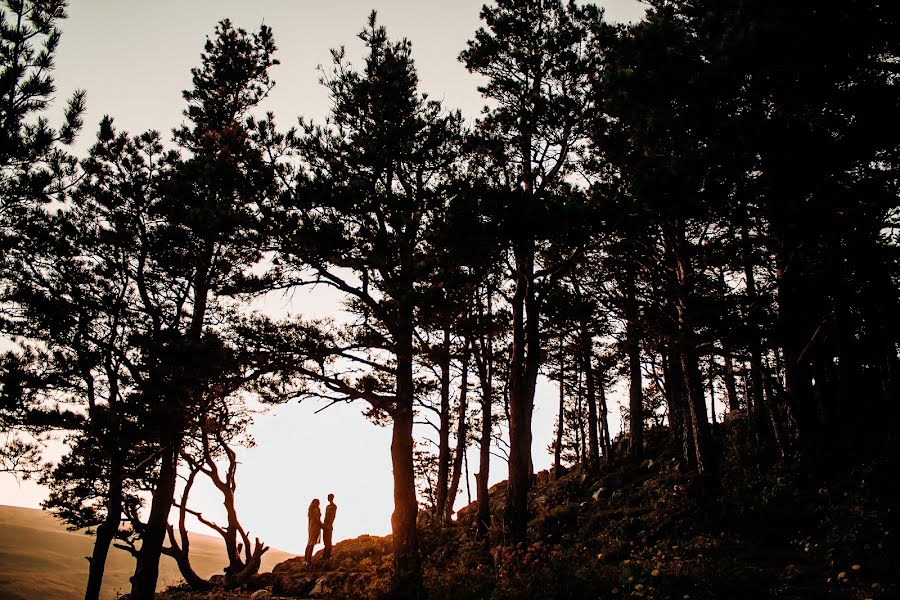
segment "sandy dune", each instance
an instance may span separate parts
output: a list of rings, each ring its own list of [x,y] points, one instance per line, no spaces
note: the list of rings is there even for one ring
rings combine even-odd
[[[78,532],[70,532],[50,514],[39,510],[18,507],[0,506],[0,597],[4,600],[66,600],[82,598],[87,575],[88,564],[84,557],[91,553],[93,538]],[[220,572],[224,563],[223,544],[220,539],[194,533],[191,537],[192,563],[199,574],[205,576]],[[133,572],[134,562],[128,553],[114,548],[109,555],[101,598],[110,600],[129,589],[128,579]],[[164,556],[160,568],[160,589],[181,581],[176,565],[170,558]],[[293,556],[280,550],[270,549],[263,558],[263,571],[269,571],[276,564]]]

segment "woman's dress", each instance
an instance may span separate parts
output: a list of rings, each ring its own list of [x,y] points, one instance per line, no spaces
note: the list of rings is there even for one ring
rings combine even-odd
[[[308,530],[308,545],[312,546],[321,542],[321,511],[317,506],[309,510],[308,515],[309,519]]]

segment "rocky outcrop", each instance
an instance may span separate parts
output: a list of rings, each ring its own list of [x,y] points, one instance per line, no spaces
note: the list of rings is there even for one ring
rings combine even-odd
[[[271,573],[262,574],[254,579],[254,585],[271,589],[273,596],[314,598],[347,597],[361,598],[376,597],[386,590],[389,581],[392,557],[390,536],[378,537],[365,535],[354,539],[340,542],[334,546],[331,560],[323,560],[321,551],[314,557],[312,564],[307,565],[303,557],[292,558],[275,566]]]
[[[291,558],[276,565],[271,572],[261,573],[253,577],[239,590],[215,589],[209,592],[193,592],[184,588],[171,588],[157,597],[161,600],[282,600],[290,598],[326,599],[331,598],[377,599],[384,597],[389,588],[392,558],[391,536],[383,537],[364,535],[357,538],[340,542],[334,546],[331,559],[323,560],[321,551],[315,556],[311,564],[307,565],[303,557]]]

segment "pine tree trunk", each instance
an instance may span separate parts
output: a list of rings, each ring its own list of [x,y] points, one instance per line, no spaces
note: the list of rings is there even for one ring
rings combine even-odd
[[[738,397],[736,384],[734,376],[734,366],[732,356],[726,351],[724,358],[724,371],[723,378],[725,383],[728,406],[730,412],[736,412],[740,410],[740,402]]]
[[[684,378],[689,421],[694,453],[697,463],[697,469],[702,474],[711,474],[715,472],[715,466],[708,419],[706,409],[704,388],[689,322],[687,318],[684,298],[678,301],[678,320],[680,343],[680,357],[682,372]]]
[[[599,463],[598,420],[598,414],[593,365],[592,337],[587,322],[582,321],[583,342],[582,357],[583,369],[586,380],[586,389],[588,408],[588,458],[587,465],[589,470],[593,471],[598,467]]]
[[[835,373],[837,382],[833,415],[835,423],[844,423],[854,418],[853,411],[849,410],[852,405],[852,392],[855,382],[859,379],[857,366],[858,362],[853,358],[861,354],[855,346],[854,334],[852,330],[849,303],[849,292],[847,288],[847,277],[846,270],[840,266],[841,276],[834,284],[835,290],[833,297],[833,321],[832,328],[835,333],[832,345],[837,364]],[[871,405],[877,404],[877,398],[870,398],[867,402]]]
[[[553,471],[554,477],[558,479],[562,475],[561,456],[561,452],[563,439],[565,410],[565,371],[564,336],[561,330],[559,338],[559,383],[558,406],[558,419],[555,443],[554,448],[554,467]]]
[[[467,425],[468,391],[468,365],[470,357],[470,345],[469,340],[465,338],[462,359],[459,405],[458,409],[457,442],[447,502],[444,515],[445,521],[451,521],[455,500],[459,487],[464,459],[466,455],[468,430]]]
[[[107,494],[107,512],[104,521],[97,529],[92,555],[89,561],[89,568],[88,579],[85,594],[85,600],[99,600],[109,549],[118,532],[122,516],[122,495],[123,489],[121,461],[113,455],[110,460],[109,488]]]
[[[696,460],[698,471],[702,474],[715,474],[715,465],[709,423],[706,410],[704,388],[695,351],[691,346],[687,346],[682,349],[681,360],[687,391],[688,406]]]
[[[717,424],[716,409],[715,386],[715,375],[714,368],[715,362],[713,361],[710,368],[709,376],[710,406],[713,430],[714,432]]]
[[[481,392],[481,428],[479,446],[479,471],[476,475],[476,495],[478,506],[476,537],[486,541],[489,537],[489,530],[491,521],[488,484],[490,468],[490,454],[492,423],[492,409],[493,395],[492,384],[493,350],[490,332],[486,341],[476,355],[476,365],[478,369]],[[488,298],[488,311],[490,314],[490,298]]]
[[[447,512],[448,486],[451,459],[449,438],[450,434],[450,373],[451,353],[450,344],[451,340],[449,328],[445,328],[439,359],[441,372],[440,391],[439,423],[438,434],[438,467],[436,487],[435,517],[440,524]]]
[[[592,364],[591,355],[586,353],[584,357],[584,364],[586,383],[586,399],[588,407],[587,434],[588,450],[587,465],[589,470],[594,471],[598,467],[600,453],[598,435],[598,413],[594,374]]]
[[[626,348],[629,364],[629,425],[630,431],[629,456],[634,460],[643,460],[643,428],[644,424],[640,337],[640,327],[634,287],[629,283],[626,288],[625,308],[626,328]]]
[[[763,370],[764,396],[771,427],[774,433],[776,444],[782,458],[790,456],[791,452],[791,442],[788,436],[787,432],[789,425],[784,422],[782,413],[779,409],[779,397],[784,395],[779,388],[777,395],[774,389],[772,377],[767,369],[767,365],[763,365]]]
[[[696,344],[696,334],[690,312],[690,302],[694,295],[694,281],[695,275],[689,254],[689,245],[686,238],[684,221],[676,219],[671,224],[669,241],[675,263],[676,282],[675,297],[677,340],[684,380],[692,436],[698,471],[702,474],[715,474],[715,463],[706,406],[703,381],[700,372]]]
[[[808,361],[803,355],[803,351],[812,333],[805,325],[807,319],[803,314],[804,309],[796,291],[798,285],[796,270],[799,266],[788,262],[786,257],[779,255],[776,259],[776,278],[779,315],[779,330],[784,366],[784,389],[802,444],[808,448],[815,445],[818,439],[811,380],[812,376]]]
[[[135,572],[131,579],[132,587],[131,600],[150,600],[154,598],[158,577],[160,559],[170,510],[173,505],[176,485],[178,460],[182,441],[181,428],[176,423],[177,419],[173,418],[169,420],[166,438],[163,444],[159,476],[153,493],[150,514],[142,536],[142,543],[137,558]]]
[[[414,394],[412,338],[413,334],[411,310],[407,309],[407,314],[398,328],[396,343],[396,403],[392,415],[393,424],[391,450],[394,481],[394,511],[391,518],[393,539],[394,561],[393,587],[395,596],[414,600],[422,597],[421,570],[417,532],[417,517],[418,507],[415,487],[413,427],[414,413],[413,408]]]
[[[748,310],[747,310],[750,358],[750,387],[752,403],[756,410],[753,416],[753,423],[761,434],[765,426],[765,412],[772,416],[772,407],[766,403],[763,376],[762,346],[759,317],[760,302],[756,288],[755,276],[753,267],[752,248],[749,232],[749,228],[745,218],[741,224],[742,251]],[[777,441],[779,437],[777,428],[774,434]]]
[[[605,457],[607,462],[613,459],[611,439],[608,422],[608,408],[606,398],[605,387],[603,383],[603,376],[598,387],[599,395],[599,406],[601,434],[601,438]]]
[[[582,384],[582,380],[583,374],[578,364],[577,353],[575,357],[576,361],[575,385],[577,390],[575,414],[576,436],[578,452],[578,465],[584,465],[587,459],[587,446],[584,416],[584,392]]]
[[[150,515],[142,535],[141,548],[137,557],[135,572],[131,579],[132,585],[131,600],[151,600],[154,596],[157,583],[162,546],[165,539],[169,513],[173,505],[177,478],[178,463],[184,436],[180,413],[182,403],[194,391],[188,388],[181,391],[184,397],[167,396],[163,398],[165,418],[162,438],[160,472],[152,497]],[[190,343],[200,345],[202,336],[209,292],[209,270],[214,249],[213,240],[207,240],[197,264],[193,292],[194,303],[187,338]]]
[[[506,543],[521,543],[526,541],[528,514],[528,494],[531,483],[531,450],[532,440],[531,423],[535,384],[539,366],[539,317],[533,284],[534,260],[534,240],[527,240],[516,247],[516,288],[511,302],[513,335],[509,378],[509,428],[510,444],[508,485],[504,518]]]
[[[689,469],[695,467],[692,438],[688,433],[689,426],[686,416],[687,411],[685,405],[685,385],[681,360],[679,354],[669,349],[663,357],[663,366],[666,388],[670,430],[673,445],[676,450],[682,467]]]

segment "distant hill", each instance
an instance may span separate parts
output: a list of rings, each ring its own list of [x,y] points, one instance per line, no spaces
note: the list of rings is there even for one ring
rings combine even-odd
[[[79,532],[68,532],[64,525],[50,514],[40,510],[0,505],[0,597],[4,600],[70,600],[82,597],[87,578],[88,564],[84,557],[91,554],[94,539]],[[201,577],[221,572],[224,562],[224,545],[221,539],[192,533],[191,540],[192,565]],[[129,579],[134,569],[134,560],[127,552],[112,548],[106,567],[102,600],[111,600],[130,589]],[[160,566],[159,589],[182,582],[174,560],[164,556]],[[263,557],[262,571],[269,571],[275,565],[294,555],[271,548]]]

